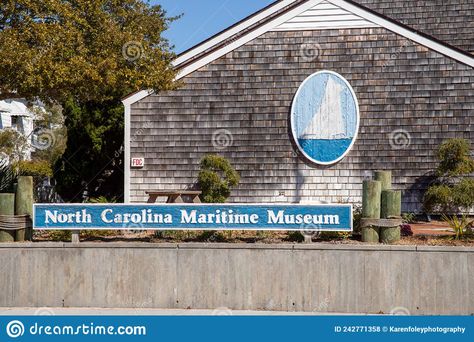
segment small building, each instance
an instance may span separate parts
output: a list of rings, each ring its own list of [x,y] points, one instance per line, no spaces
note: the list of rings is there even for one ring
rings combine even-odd
[[[424,1],[390,0],[284,0],[278,1],[178,56],[174,64],[183,85],[177,90],[157,94],[145,90],[125,97],[125,202],[144,202],[147,190],[169,190],[190,188],[195,184],[201,157],[213,153],[226,156],[241,175],[241,184],[232,192],[231,202],[361,202],[362,182],[374,170],[392,170],[394,174],[394,189],[403,190],[403,211],[420,211],[420,201],[437,165],[435,150],[444,139],[458,137],[474,141],[474,2],[466,0]],[[145,158],[139,168],[131,168],[131,158]]]

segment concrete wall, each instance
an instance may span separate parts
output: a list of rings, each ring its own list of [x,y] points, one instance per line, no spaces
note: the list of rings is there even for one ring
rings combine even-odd
[[[62,306],[83,307],[191,308],[210,308],[251,309],[361,313],[389,313],[393,308],[404,307],[414,314],[474,314],[474,248],[419,247],[411,246],[351,246],[316,244],[308,245],[160,244],[111,243],[107,244],[84,243],[79,245],[56,243],[36,243],[32,244],[0,244],[0,307],[22,306],[27,307],[58,307]]]

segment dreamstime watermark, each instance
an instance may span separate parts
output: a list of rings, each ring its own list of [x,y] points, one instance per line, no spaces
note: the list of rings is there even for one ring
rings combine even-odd
[[[313,224],[305,224],[301,225],[301,232],[304,237],[308,239],[316,239],[320,237],[321,235],[321,229],[322,229],[321,225]]]
[[[318,306],[313,309],[313,313],[323,312],[327,311],[327,310],[329,306],[329,302],[330,304],[329,298],[325,298],[323,301],[318,304]]]
[[[407,308],[403,307],[395,307],[390,311],[390,315],[404,315],[408,316],[412,314],[410,312]]]
[[[213,316],[231,316],[233,315],[232,310],[226,307],[219,307],[221,308],[216,308],[212,313]]]
[[[126,43],[125,43],[122,48],[122,54],[125,59],[130,62],[134,62],[141,58],[144,54],[144,50],[143,46],[140,42],[136,41],[130,41]]]
[[[13,320],[8,323],[6,327],[6,334],[11,338],[18,338],[22,336],[26,333],[33,336],[78,336],[76,335],[93,336],[95,335],[100,336],[108,335],[121,336],[143,336],[147,335],[147,330],[146,326],[140,325],[129,325],[125,326],[121,325],[117,326],[113,325],[96,325],[93,323],[85,323],[73,325],[60,325],[56,324],[52,325],[44,325],[37,322],[27,325],[28,330],[20,320]]]
[[[322,56],[323,50],[320,44],[316,43],[305,43],[300,46],[300,56],[304,62],[312,62],[317,60]]]
[[[32,136],[31,143],[34,148],[44,151],[54,146],[56,142],[56,138],[53,131],[49,129],[45,128],[38,128],[33,131]]]
[[[56,315],[53,309],[46,307],[41,307],[36,310],[34,314],[36,316],[54,316]]]
[[[143,224],[139,223],[126,223],[124,224],[123,225],[123,230],[127,232],[128,233],[135,234],[139,234],[147,231],[144,228]]]
[[[130,144],[137,141],[139,136],[143,135],[145,131],[146,130],[152,128],[152,122],[150,121],[146,121],[141,128],[137,129],[131,137],[130,140]],[[124,150],[124,146],[123,145],[119,148],[121,149],[116,150],[114,154],[114,158],[117,159],[120,157]]]
[[[24,335],[25,329],[25,328],[22,322],[17,320],[13,320],[8,323],[6,327],[6,332],[9,337],[13,338],[17,338]]]
[[[394,53],[390,54],[389,59],[382,65],[382,69],[386,68],[387,67],[394,61],[399,58],[400,54],[403,53],[406,48],[409,44],[409,40],[405,40],[402,44]]]
[[[214,132],[212,136],[212,144],[216,150],[223,150],[232,146],[233,144],[233,136],[232,132],[226,129],[221,129],[214,131]]]
[[[392,131],[389,136],[390,146],[391,144],[392,149],[396,150],[400,150],[405,149],[409,147],[411,143],[411,136],[409,132],[403,129],[399,129]]]

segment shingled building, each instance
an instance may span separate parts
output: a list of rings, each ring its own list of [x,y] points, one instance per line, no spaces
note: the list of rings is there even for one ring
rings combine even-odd
[[[361,202],[362,180],[374,170],[387,169],[394,172],[394,188],[403,190],[403,210],[408,211],[420,210],[420,199],[436,166],[435,150],[444,139],[456,137],[468,139],[474,144],[474,2],[470,0],[322,0],[282,0],[275,3],[178,56],[174,65],[179,71],[178,78],[184,85],[178,90],[156,94],[145,90],[131,95],[125,99],[125,202],[144,202],[146,190],[169,190],[190,188],[195,184],[200,160],[205,154],[218,153],[228,158],[241,175],[241,185],[232,193],[231,202]],[[291,126],[292,106],[295,96],[303,81],[319,71],[329,71],[342,76],[352,88],[357,99],[359,121],[357,138],[347,154],[335,164],[321,165],[308,159],[298,148]],[[144,158],[144,167],[134,168],[129,165],[132,158]]]

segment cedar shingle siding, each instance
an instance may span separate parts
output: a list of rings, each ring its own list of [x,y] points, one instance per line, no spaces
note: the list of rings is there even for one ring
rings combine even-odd
[[[146,97],[132,106],[131,125],[131,157],[146,157],[145,169],[131,170],[131,202],[145,201],[145,191],[151,189],[182,189],[195,184],[201,157],[209,153],[218,153],[228,158],[241,175],[241,184],[232,194],[231,202],[318,201],[361,201],[361,184],[367,170],[385,169],[394,170],[394,188],[404,190],[404,210],[418,210],[421,193],[429,180],[429,175],[436,165],[434,151],[444,139],[456,137],[467,138],[474,144],[474,69],[414,43],[383,28],[363,29],[269,32],[184,78],[185,85],[179,90]],[[339,164],[325,168],[310,164],[296,154],[296,149],[290,141],[289,118],[292,99],[302,81],[312,73],[323,69],[332,70],[346,78],[352,86],[359,100],[361,119],[359,136],[351,152]],[[227,129],[232,133],[233,145],[221,151],[212,146],[212,135],[218,129]],[[407,130],[412,140],[407,148],[391,147],[390,134],[399,129]],[[314,60],[302,52],[310,43],[321,51]]]
[[[370,9],[393,19],[456,47],[469,52],[474,53],[474,0],[363,0],[353,0],[353,1]]]

